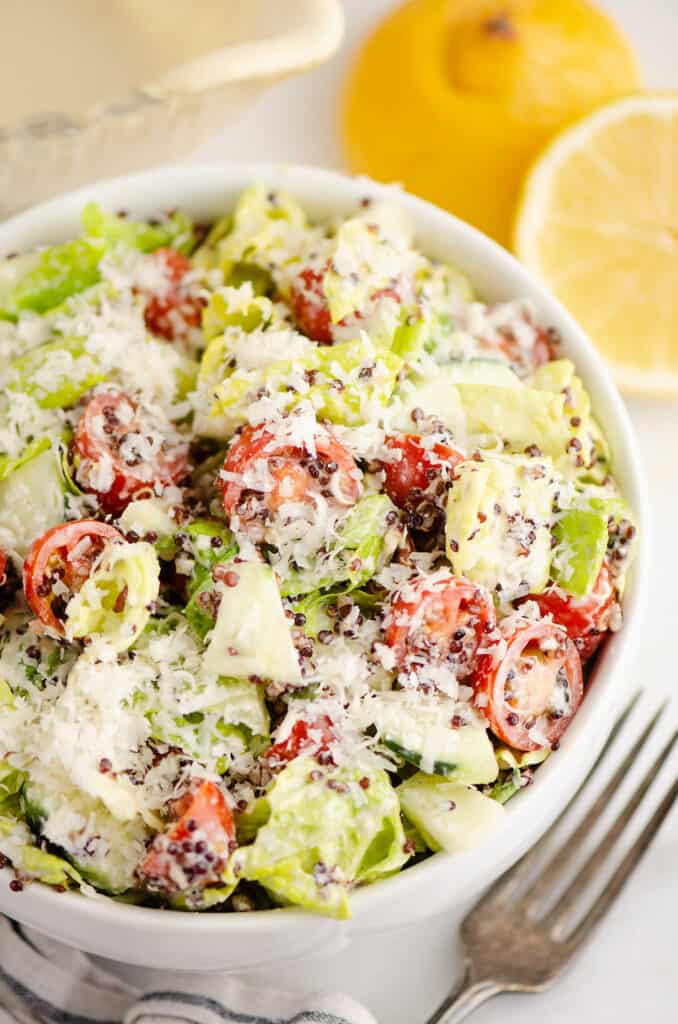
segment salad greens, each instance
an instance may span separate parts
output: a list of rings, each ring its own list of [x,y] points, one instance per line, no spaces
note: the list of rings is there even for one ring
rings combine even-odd
[[[181,211],[142,221],[88,204],[79,236],[0,261],[0,866],[14,873],[15,889],[30,881],[185,912],[292,906],[340,918],[351,915],[351,894],[439,851],[465,851],[512,823],[503,806],[535,778],[577,713],[596,649],[622,622],[622,598],[634,547],[634,519],[615,481],[608,445],[575,366],[527,300],[485,304],[460,268],[426,257],[400,207],[369,199],[345,216],[315,222],[296,198],[255,183],[205,231]]]

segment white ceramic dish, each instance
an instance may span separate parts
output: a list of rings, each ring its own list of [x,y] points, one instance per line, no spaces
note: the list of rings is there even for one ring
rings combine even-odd
[[[107,0],[107,4],[83,0],[61,0],[52,6],[41,0],[10,0],[0,8],[5,53],[0,71],[0,216],[6,216],[35,202],[98,179],[184,158],[276,81],[329,59],[342,41],[344,22],[340,0],[205,0],[170,0]]]
[[[281,910],[243,914],[185,914],[118,904],[103,897],[88,899],[78,894],[60,894],[35,884],[17,895],[9,890],[10,872],[0,872],[0,910],[49,935],[94,954],[137,965],[192,970],[252,967],[337,947],[355,933],[385,930],[444,911],[460,916],[465,905],[502,872],[551,824],[592,763],[625,692],[624,672],[641,626],[646,556],[645,488],[636,445],[626,411],[599,357],[571,317],[507,252],[472,228],[420,199],[384,186],[318,169],[294,166],[217,164],[167,168],[102,183],[44,203],[0,226],[0,255],[76,235],[80,211],[89,198],[142,216],[178,206],[203,221],[227,211],[242,188],[257,180],[292,192],[316,216],[352,210],[364,195],[392,199],[408,211],[416,227],[418,243],[426,253],[455,262],[470,274],[479,293],[491,301],[526,295],[535,302],[541,319],[561,332],[565,352],[575,360],[612,447],[616,474],[641,526],[639,548],[625,603],[625,626],[606,646],[596,666],[595,677],[582,708],[556,755],[540,767],[534,784],[510,801],[501,830],[480,848],[455,856],[440,854],[392,878],[353,893],[353,918],[347,922],[330,921],[301,911]]]

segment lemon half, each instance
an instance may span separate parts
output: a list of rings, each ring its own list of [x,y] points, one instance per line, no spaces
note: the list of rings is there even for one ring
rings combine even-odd
[[[555,134],[601,105],[638,90],[638,76],[633,52],[613,22],[586,0],[410,0],[382,21],[362,47],[350,71],[342,97],[342,130],[345,156],[350,169],[387,182],[395,181],[482,229],[502,243],[508,245],[520,187],[530,164]]]
[[[621,389],[632,393],[678,394],[678,93],[639,95],[605,106],[561,134],[547,147],[527,177],[515,229],[515,249],[519,258],[545,282],[581,324],[607,360]]]

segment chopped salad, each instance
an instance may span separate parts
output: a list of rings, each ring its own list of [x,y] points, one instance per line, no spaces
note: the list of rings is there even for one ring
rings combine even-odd
[[[608,447],[576,369],[527,300],[486,305],[461,270],[419,252],[408,218],[398,206],[366,199],[350,215],[318,223],[290,196],[255,184],[214,225],[195,224],[179,211],[144,222],[88,204],[76,240],[8,257],[0,265],[0,860],[17,892],[30,881],[182,910],[240,911],[293,905],[337,917],[349,916],[351,892],[441,851],[466,851],[500,826],[505,802],[531,782],[538,765],[554,752],[582,702],[591,660],[604,636],[621,627],[621,602],[635,534],[632,515],[612,476]]]

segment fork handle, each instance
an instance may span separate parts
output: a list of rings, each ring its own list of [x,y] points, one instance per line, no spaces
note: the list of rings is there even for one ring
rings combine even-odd
[[[474,980],[468,964],[462,977],[450,994],[441,1005],[427,1021],[426,1024],[458,1024],[488,1000],[502,991],[502,987],[492,980]]]

